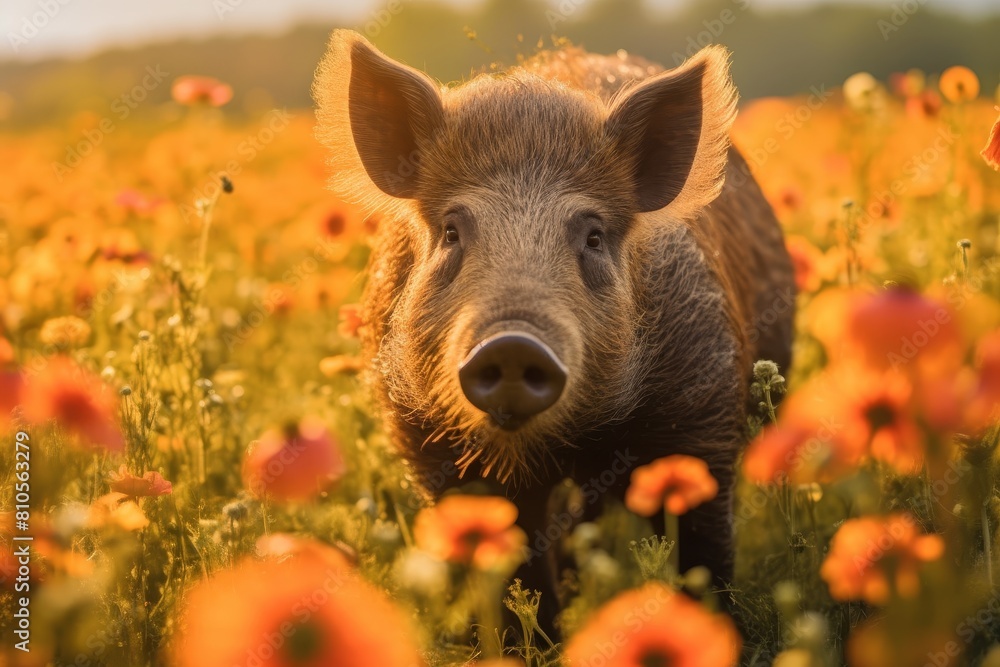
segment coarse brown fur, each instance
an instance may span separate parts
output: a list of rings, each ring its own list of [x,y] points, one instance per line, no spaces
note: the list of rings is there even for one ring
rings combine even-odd
[[[743,440],[750,368],[757,357],[789,364],[794,293],[792,270],[775,217],[728,137],[737,104],[724,49],[711,46],[674,71],[622,54],[606,57],[571,49],[541,55],[521,66],[444,90],[423,74],[385,58],[354,32],[336,31],[317,74],[318,136],[330,148],[334,190],[380,215],[363,306],[363,343],[391,439],[435,496],[469,478],[488,477],[519,506],[520,522],[532,541],[548,527],[548,492],[566,476],[620,500],[629,480],[617,461],[640,465],[674,452],[704,458],[721,485],[718,498],[682,518],[682,567],[705,564],[724,580],[732,570],[731,501],[735,459]],[[477,411],[464,397],[456,372],[461,361],[479,341],[512,325],[545,341],[570,370],[559,402],[518,429],[501,429],[504,416]],[[553,597],[550,553],[521,573],[530,585]],[[589,253],[584,242],[595,230],[602,235],[601,253]],[[452,462],[460,473],[442,485],[433,479]],[[442,240],[445,226],[454,227],[462,241],[453,245]],[[591,515],[601,506],[585,498]]]

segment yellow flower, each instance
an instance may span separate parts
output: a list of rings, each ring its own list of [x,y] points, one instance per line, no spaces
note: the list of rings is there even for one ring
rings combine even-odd
[[[91,335],[91,328],[88,323],[76,316],[66,316],[46,320],[43,325],[39,334],[41,342],[46,345],[54,347],[59,350],[74,349],[84,346],[88,341]]]

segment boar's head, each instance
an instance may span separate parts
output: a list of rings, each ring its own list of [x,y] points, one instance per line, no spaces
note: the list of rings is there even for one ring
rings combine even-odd
[[[401,418],[420,428],[427,441],[463,449],[462,467],[478,460],[483,474],[505,478],[530,471],[552,444],[572,444],[572,434],[624,417],[640,397],[642,381],[655,362],[641,346],[645,299],[650,227],[689,219],[716,197],[721,189],[736,98],[724,49],[710,46],[680,67],[631,85],[608,99],[523,70],[481,76],[451,89],[439,87],[423,73],[389,59],[353,31],[336,31],[317,76],[318,135],[331,151],[334,190],[380,214],[381,222],[374,253],[396,252],[396,259],[380,263],[364,308],[384,391]]]

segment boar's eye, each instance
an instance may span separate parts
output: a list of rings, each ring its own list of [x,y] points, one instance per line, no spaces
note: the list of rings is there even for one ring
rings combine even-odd
[[[448,225],[445,230],[445,242],[448,244],[455,244],[459,242],[459,235],[458,231],[456,227],[452,225]]]
[[[594,230],[588,236],[586,243],[587,247],[594,250],[600,250],[603,246],[603,235],[600,231]]]

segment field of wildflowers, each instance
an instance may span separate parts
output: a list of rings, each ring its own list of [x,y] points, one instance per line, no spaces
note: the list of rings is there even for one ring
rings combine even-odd
[[[233,92],[216,80],[186,77],[173,82],[173,103],[153,120],[121,127],[95,114],[78,114],[67,127],[2,137],[0,198],[0,665],[363,666],[501,665],[607,667],[778,665],[782,667],[1000,665],[998,430],[994,424],[1000,397],[1000,173],[996,104],[971,71],[959,66],[936,75],[911,70],[882,83],[864,73],[801,98],[744,102],[734,135],[785,228],[800,287],[795,367],[758,362],[751,390],[761,407],[750,419],[734,522],[738,545],[736,580],[725,590],[711,590],[707,571],[676,571],[675,518],[715,495],[716,483],[700,461],[672,456],[635,471],[625,506],[558,534],[551,545],[573,555],[579,568],[566,576],[562,639],[547,636],[534,622],[539,597],[508,578],[528,552],[511,503],[468,490],[430,507],[387,445],[358,373],[358,307],[371,233],[379,223],[325,193],[326,169],[309,110],[270,110],[248,124],[230,121],[224,109]],[[666,514],[667,536],[652,536],[645,516]],[[517,639],[504,636],[505,619],[517,618]]]

